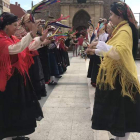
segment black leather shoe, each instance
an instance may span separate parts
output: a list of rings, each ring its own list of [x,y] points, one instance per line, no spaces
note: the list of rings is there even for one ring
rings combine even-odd
[[[56,84],[58,83],[53,81],[48,84],[49,85],[58,85]]]
[[[55,76],[55,78],[62,78],[62,76],[58,75],[60,76]]]

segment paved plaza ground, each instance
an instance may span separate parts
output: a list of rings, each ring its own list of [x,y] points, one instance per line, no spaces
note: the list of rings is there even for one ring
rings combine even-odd
[[[91,128],[91,118],[94,100],[94,96],[95,88],[93,88],[90,84],[90,79],[87,79],[87,72],[89,61],[89,60],[85,61],[85,60],[79,57],[74,57],[69,60],[71,60],[71,64],[67,71],[63,76],[58,82],[58,85],[54,87],[50,87],[46,86],[48,94],[48,97],[44,98],[40,101],[44,114],[44,119],[43,119],[39,122],[38,123],[38,127],[36,128],[36,132],[29,136],[31,140],[109,140],[109,137],[112,137],[108,132],[104,131],[93,131]],[[129,140],[140,140],[140,135],[138,134],[134,134],[134,133],[130,136]],[[138,72],[139,80],[140,78],[140,61],[136,61],[136,64],[139,71]]]

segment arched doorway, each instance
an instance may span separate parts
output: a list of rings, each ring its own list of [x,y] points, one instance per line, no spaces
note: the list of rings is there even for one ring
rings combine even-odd
[[[77,37],[78,36],[80,35],[80,33],[84,34],[84,31],[88,28],[89,24],[88,26],[88,21],[90,20],[90,16],[85,10],[81,10],[79,11],[75,14],[75,15],[73,19],[73,25],[74,29],[78,31]]]

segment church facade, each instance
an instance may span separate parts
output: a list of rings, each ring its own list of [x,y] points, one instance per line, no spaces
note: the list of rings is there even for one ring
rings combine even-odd
[[[115,1],[120,1],[118,0],[61,0],[61,2],[56,4],[52,5],[45,10],[41,12],[43,12],[43,14],[40,14],[36,15],[38,19],[39,18],[43,18],[47,20],[49,20],[49,18],[47,17],[51,16],[55,19],[59,18],[62,13],[65,17],[66,16],[70,15],[70,18],[66,20],[68,21],[63,21],[64,24],[74,28],[74,29],[79,30],[84,29],[88,27],[88,22],[91,18],[92,20],[94,25],[96,26],[98,22],[99,18],[107,18],[108,20],[110,13],[110,5]],[[66,31],[66,29],[62,30],[65,31]]]

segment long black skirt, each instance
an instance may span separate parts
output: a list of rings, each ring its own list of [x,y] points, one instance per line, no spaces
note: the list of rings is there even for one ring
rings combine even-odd
[[[34,59],[34,63],[29,70],[29,74],[34,88],[35,89],[35,93],[37,94],[38,99],[42,99],[40,98],[46,96],[46,92],[45,83],[44,75],[41,62],[39,56],[34,56],[33,59]]]
[[[49,55],[50,71],[52,77],[53,76],[58,76],[60,74],[59,71],[57,60],[55,54],[52,50],[50,50]]]
[[[70,62],[68,52],[66,50],[64,53],[65,55],[66,65],[69,66],[70,66]]]
[[[109,131],[112,135],[120,137],[124,137],[126,132],[140,132],[140,95],[138,92],[135,97],[135,102],[134,102],[128,97],[127,96],[123,97],[121,93],[122,88],[119,82],[119,78],[116,78],[116,89],[112,90],[100,90],[97,85],[95,95],[95,99],[93,112],[92,121],[92,128],[98,130],[105,130]]]
[[[42,48],[41,48],[38,50],[40,59],[42,66],[45,80],[45,83],[48,83],[50,80],[50,69],[49,58],[47,46],[46,46]]]
[[[17,70],[16,70],[14,74],[10,79],[7,84],[6,89],[4,92],[0,92],[0,139],[6,138],[7,137],[18,136],[27,135],[33,133],[35,130],[36,124],[36,120],[41,120],[42,117],[43,119],[43,114],[35,93],[31,83],[27,75],[26,78],[26,82],[25,84],[25,79],[19,74]]]
[[[90,78],[91,78],[92,71],[94,62],[94,58],[95,56],[94,55],[90,55],[89,67],[88,70],[87,77]]]
[[[96,81],[99,70],[99,69],[101,62],[100,57],[96,55],[94,55],[93,65],[92,70],[91,76],[91,80],[94,85],[96,85]]]
[[[59,60],[58,64],[59,68],[60,66],[62,70],[63,68],[63,73],[59,73],[62,74],[67,70],[67,61],[65,55],[65,51],[63,49],[59,49],[58,51],[57,49],[57,59]],[[60,64],[60,65],[59,66],[59,64]]]

